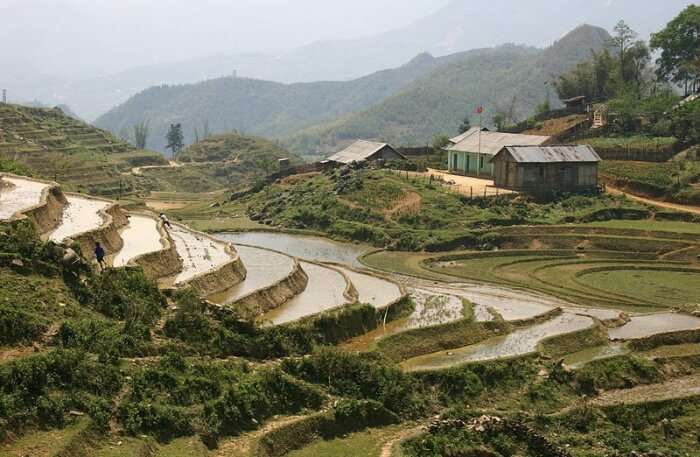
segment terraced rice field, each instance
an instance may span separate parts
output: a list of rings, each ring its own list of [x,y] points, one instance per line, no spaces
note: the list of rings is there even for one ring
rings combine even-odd
[[[609,330],[610,338],[614,340],[626,340],[642,338],[663,333],[700,329],[700,318],[681,314],[669,313],[661,313],[642,316],[633,316],[629,322],[623,326]]]
[[[343,306],[350,301],[342,295],[347,286],[346,280],[339,271],[325,266],[301,261],[300,265],[307,275],[309,279],[305,290],[278,308],[262,316],[260,320],[274,325],[278,325],[295,321],[299,319]]]
[[[67,238],[100,228],[105,221],[100,211],[104,210],[111,204],[106,201],[91,199],[75,196],[67,196],[68,205],[64,209],[61,223],[58,228],[49,235],[49,239],[55,242],[61,242]]]
[[[359,293],[359,297],[358,302],[368,304],[378,308],[382,308],[401,298],[403,294],[399,287],[395,284],[386,280],[369,275],[357,272],[347,268],[339,268],[346,275],[347,275]]]
[[[117,253],[112,262],[114,267],[124,267],[132,260],[142,255],[161,250],[163,246],[161,242],[161,235],[158,229],[158,224],[156,220],[150,217],[137,215],[130,215],[128,226],[122,229],[120,234],[124,242],[124,245],[121,251]]]
[[[260,289],[269,287],[287,277],[291,274],[294,267],[294,260],[289,256],[276,252],[270,250],[247,246],[240,245],[236,245],[236,249],[247,271],[246,279],[237,285],[221,293],[211,296],[209,299],[216,303],[226,304],[233,303]]]
[[[175,285],[180,285],[201,274],[214,270],[232,260],[232,256],[227,252],[225,243],[214,240],[208,237],[204,236],[178,225],[174,225],[168,230],[175,244],[178,254],[183,259],[183,269],[176,277],[174,281]]]
[[[9,184],[9,186],[0,185],[0,220],[6,220],[11,218],[17,213],[28,210],[34,206],[38,205],[41,201],[42,192],[50,187],[48,184],[38,182],[30,180],[6,176],[1,178],[4,183]]]
[[[591,318],[573,314],[565,313],[546,322],[514,331],[509,334],[488,340],[481,343],[449,351],[431,354],[410,359],[402,363],[402,367],[408,371],[420,371],[442,369],[471,362],[484,361],[525,355],[536,351],[539,343],[547,338],[586,329],[592,326],[594,322]]]

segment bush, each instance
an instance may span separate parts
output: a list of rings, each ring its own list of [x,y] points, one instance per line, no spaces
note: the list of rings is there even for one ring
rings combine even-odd
[[[17,310],[4,305],[0,305],[0,345],[11,345],[21,343],[29,343],[37,340],[48,328],[47,321],[43,318],[33,313]]]
[[[582,393],[589,394],[594,394],[600,389],[608,390],[613,389],[629,388],[639,384],[658,382],[663,379],[663,375],[659,368],[651,361],[631,356],[621,356],[614,358],[591,362],[587,364],[576,372],[575,382]]]
[[[166,304],[165,296],[159,290],[156,284],[147,278],[141,269],[108,269],[98,276],[92,278],[91,285],[93,291],[92,303],[96,310],[111,318],[136,322],[148,325],[154,324],[159,318]]]
[[[398,423],[400,420],[398,416],[385,408],[382,404],[374,400],[364,400],[346,399],[338,402],[335,408],[334,416],[337,424],[343,431],[351,431],[360,430],[369,427],[375,427]]]

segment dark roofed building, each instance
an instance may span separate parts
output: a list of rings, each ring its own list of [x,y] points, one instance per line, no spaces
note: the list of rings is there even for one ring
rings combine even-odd
[[[598,165],[601,159],[592,147],[585,145],[561,145],[559,146],[506,146],[492,158],[496,186],[515,190],[534,191],[565,190],[588,190],[598,188]]]
[[[326,161],[344,164],[349,164],[355,162],[374,162],[380,160],[405,160],[405,157],[399,153],[392,147],[386,143],[381,143],[362,140],[358,140],[347,148],[329,157]]]

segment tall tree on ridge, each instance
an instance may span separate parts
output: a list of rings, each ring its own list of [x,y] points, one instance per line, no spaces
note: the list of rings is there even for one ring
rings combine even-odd
[[[134,125],[133,130],[133,136],[135,143],[136,147],[140,149],[145,149],[150,132],[150,120],[146,120],[138,123]]]
[[[171,124],[168,132],[166,136],[167,144],[166,148],[171,150],[173,154],[173,158],[176,159],[177,158],[177,154],[184,146],[184,137],[181,124],[177,123],[178,124]]]
[[[653,50],[661,50],[661,54],[657,62],[657,75],[663,79],[685,85],[685,93],[700,91],[700,5],[690,5],[675,18],[661,31],[652,35],[650,45]]]

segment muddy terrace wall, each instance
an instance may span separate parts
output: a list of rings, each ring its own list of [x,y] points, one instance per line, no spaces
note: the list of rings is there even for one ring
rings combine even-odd
[[[232,260],[221,266],[216,269],[205,272],[179,285],[179,287],[185,287],[190,286],[202,296],[208,296],[225,290],[245,280],[247,273],[242,261],[232,245],[227,243],[226,249],[232,257]],[[219,243],[220,241],[200,232],[194,232],[199,235]]]
[[[119,252],[125,246],[118,230],[128,224],[128,220],[125,213],[117,204],[105,199],[97,198],[80,194],[73,194],[76,196],[92,200],[110,202],[110,206],[99,212],[104,222],[99,228],[78,234],[69,238],[80,245],[82,256],[91,261],[95,259],[94,252],[96,242],[100,242],[104,247],[107,252],[111,254]]]
[[[164,249],[150,253],[144,254],[133,259],[128,263],[141,267],[148,278],[157,279],[170,276],[175,275],[182,270],[183,262],[177,252],[174,242],[167,231],[165,230],[163,221],[159,221],[158,226],[158,230],[161,235],[161,243]]]
[[[308,284],[308,276],[296,259],[294,259],[294,266],[290,275],[271,285],[260,289],[251,293],[229,305],[238,308],[246,313],[256,317],[260,316],[282,305],[297,295],[304,291]]]
[[[23,211],[19,214],[15,214],[12,220],[20,219],[27,217],[33,221],[39,233],[42,234],[52,231],[60,225],[64,208],[67,204],[67,200],[61,191],[59,185],[55,183],[7,173],[0,173],[0,177],[5,176],[36,182],[49,185],[50,187],[42,191],[40,203]]]

